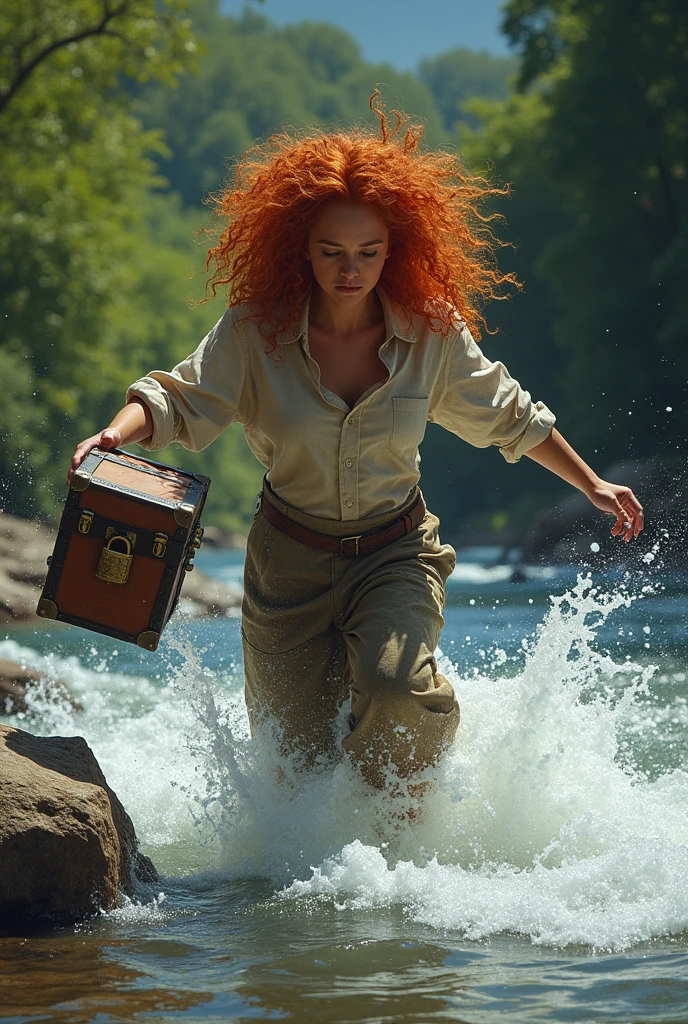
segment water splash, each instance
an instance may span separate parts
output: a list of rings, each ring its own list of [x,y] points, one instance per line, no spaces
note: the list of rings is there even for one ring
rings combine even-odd
[[[474,939],[509,931],[546,944],[584,943],[599,949],[624,949],[632,943],[688,929],[688,765],[684,756],[667,771],[666,736],[679,737],[688,719],[688,704],[681,694],[663,708],[652,702],[663,678],[653,668],[615,659],[598,647],[597,634],[610,615],[630,610],[634,597],[620,589],[607,595],[584,576],[569,593],[553,598],[543,622],[524,644],[519,664],[495,648],[469,673],[442,656],[439,667],[454,683],[462,706],[462,725],[423,803],[422,813],[411,820],[383,794],[370,791],[345,761],[302,776],[280,757],[274,743],[251,741],[237,670],[209,671],[197,646],[174,641],[181,664],[160,685],[113,671],[86,670],[77,659],[51,660],[54,677],[68,678],[84,708],[70,731],[84,734],[135,822],[141,840],[162,869],[179,873],[211,869],[233,877],[262,876],[271,880],[280,904],[322,902],[342,913],[401,905],[410,919]],[[23,652],[34,667],[45,667],[40,655],[10,649],[7,641],[0,649],[7,658]],[[48,714],[41,727],[46,733],[62,725]]]
[[[581,578],[570,594],[552,600],[551,609],[527,647],[524,667],[513,675],[478,672],[463,681],[445,659],[440,668],[451,677],[462,701],[463,721],[455,745],[443,764],[436,791],[428,797],[421,821],[409,829],[393,858],[358,837],[285,888],[282,899],[325,898],[341,911],[401,904],[411,919],[478,939],[504,931],[526,934],[539,944],[585,943],[598,948],[619,949],[656,935],[688,929],[688,772],[677,768],[650,782],[628,758],[620,736],[642,713],[654,670],[627,661],[620,665],[595,648],[595,631],[614,610],[631,604],[628,594],[601,595],[587,578]]]

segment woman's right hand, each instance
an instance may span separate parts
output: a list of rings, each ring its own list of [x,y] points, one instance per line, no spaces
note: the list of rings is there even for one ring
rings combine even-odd
[[[73,456],[67,478],[68,485],[70,485],[74,473],[94,447],[99,447],[108,450],[122,445],[122,435],[120,430],[115,427],[109,427],[90,437],[79,443]]]
[[[81,442],[78,446],[72,459],[67,479],[70,485],[74,473],[93,448],[97,446],[107,450],[117,447],[125,447],[132,444],[151,440],[154,432],[154,425],[151,412],[142,400],[135,396],[130,399],[125,407],[119,411],[107,428]]]

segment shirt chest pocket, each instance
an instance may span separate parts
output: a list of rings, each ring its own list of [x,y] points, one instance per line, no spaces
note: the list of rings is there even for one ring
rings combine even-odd
[[[391,451],[400,456],[413,456],[424,437],[428,416],[429,398],[407,398],[393,397],[392,402],[392,412],[393,420],[389,446]]]

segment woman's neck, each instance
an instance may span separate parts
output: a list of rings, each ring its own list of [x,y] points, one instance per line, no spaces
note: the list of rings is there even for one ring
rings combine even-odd
[[[309,324],[338,337],[347,337],[380,324],[384,317],[382,306],[375,290],[371,291],[357,306],[343,308],[331,300],[317,285],[312,293],[309,310]]]

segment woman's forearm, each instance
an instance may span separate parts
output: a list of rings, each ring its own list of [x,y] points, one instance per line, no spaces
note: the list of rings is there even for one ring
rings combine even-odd
[[[551,433],[543,442],[526,452],[527,456],[589,496],[602,483],[599,477],[575,451],[555,427]]]
[[[639,535],[644,525],[643,508],[630,488],[603,480],[587,465],[557,430],[553,429],[548,438],[527,452],[527,456],[583,492],[596,507],[605,513],[615,516],[616,520],[611,532],[627,541]]]
[[[120,435],[119,446],[125,446],[150,439],[153,433],[153,422],[151,414],[147,406],[140,399],[133,398],[119,411],[106,429],[119,431]]]

